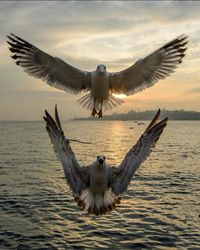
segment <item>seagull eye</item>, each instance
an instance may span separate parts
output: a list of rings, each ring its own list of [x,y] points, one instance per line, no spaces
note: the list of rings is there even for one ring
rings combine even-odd
[[[97,159],[99,159],[99,156],[97,156]]]
[[[105,160],[105,156],[103,156],[104,161]]]

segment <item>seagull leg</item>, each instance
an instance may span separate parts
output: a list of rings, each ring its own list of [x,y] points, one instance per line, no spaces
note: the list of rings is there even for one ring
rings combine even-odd
[[[98,118],[102,118],[102,109],[100,109],[98,113]]]
[[[91,116],[96,117],[94,116],[98,113],[97,112],[95,108],[94,106],[91,114]]]
[[[98,113],[98,118],[102,118],[103,113],[102,112],[102,107],[103,101],[102,99],[100,109]]]
[[[92,118],[93,116],[94,118],[97,113],[95,106],[96,98],[94,98],[94,106],[91,114]]]

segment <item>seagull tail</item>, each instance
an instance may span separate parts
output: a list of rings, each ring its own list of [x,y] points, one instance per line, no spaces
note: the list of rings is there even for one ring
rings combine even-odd
[[[109,99],[104,100],[103,103],[103,108],[106,110],[112,109],[113,108],[124,103],[124,101],[123,100],[116,97],[111,94],[110,94],[108,98]],[[85,95],[76,101],[76,102],[85,108],[89,110],[92,110],[94,106],[94,100],[91,95],[90,93],[89,93]],[[100,105],[100,103],[96,103],[95,106],[96,109],[98,109]]]
[[[108,110],[113,108],[124,103],[125,102],[121,99],[116,97],[111,94],[110,94],[108,99],[104,101],[103,106],[105,110]]]
[[[77,103],[84,107],[85,108],[89,110],[92,110],[93,108],[94,103],[93,98],[92,98],[90,93],[89,93],[85,95],[84,96],[77,100]]]
[[[120,198],[115,195],[112,191],[108,189],[104,194],[95,194],[88,189],[85,189],[82,193],[80,197],[75,197],[75,200],[80,208],[85,211],[86,211],[90,214],[101,215],[111,211],[115,209],[116,208],[116,204],[119,204],[120,202]]]

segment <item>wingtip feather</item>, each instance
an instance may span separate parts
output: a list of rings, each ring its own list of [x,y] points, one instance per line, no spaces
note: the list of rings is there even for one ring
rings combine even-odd
[[[55,104],[55,116],[56,122],[60,130],[62,131],[62,128],[60,120],[57,109],[57,104]]]
[[[159,108],[156,114],[146,129],[145,132],[146,133],[151,129],[159,118],[160,116],[160,108]]]

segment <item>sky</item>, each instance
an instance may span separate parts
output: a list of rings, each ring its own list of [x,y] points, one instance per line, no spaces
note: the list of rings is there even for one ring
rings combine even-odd
[[[68,63],[83,70],[93,71],[99,63],[106,64],[108,72],[115,72],[127,68],[139,59],[143,58],[171,40],[182,34],[189,35],[189,41],[187,54],[182,63],[171,76],[157,82],[154,86],[134,95],[124,98],[125,103],[113,109],[105,114],[124,112],[131,110],[147,110],[161,108],[172,110],[189,110],[200,111],[200,2],[194,1],[86,1],[4,1],[0,1],[0,76],[0,120],[41,120],[45,109],[52,112],[56,103],[63,119],[67,120],[76,117],[86,117],[90,115],[89,111],[82,108],[76,101],[84,94],[74,95],[63,92],[51,87],[41,80],[32,77],[25,73],[21,67],[16,66],[9,50],[6,36],[13,33],[28,41],[47,53],[61,58]]]

